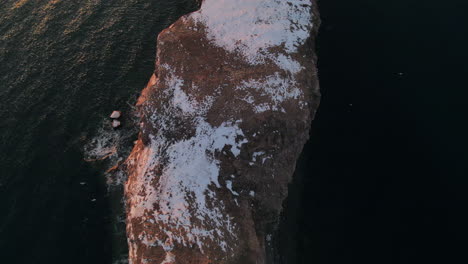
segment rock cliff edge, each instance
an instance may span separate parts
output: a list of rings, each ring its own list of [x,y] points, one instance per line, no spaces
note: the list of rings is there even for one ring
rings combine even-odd
[[[310,126],[320,98],[314,48],[314,43],[319,24],[319,18],[315,1],[309,0],[205,0],[200,10],[184,16],[158,36],[156,69],[148,85],[144,90],[137,104],[141,117],[141,132],[133,150],[126,162],[128,177],[125,188],[130,263],[185,264],[258,264],[266,262],[265,250],[278,222],[283,200],[287,197],[288,185],[295,169],[296,162],[308,137]]]

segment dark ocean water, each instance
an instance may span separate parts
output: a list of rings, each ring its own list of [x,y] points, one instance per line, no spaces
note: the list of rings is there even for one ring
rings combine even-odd
[[[311,138],[300,162],[280,237],[285,263],[316,264],[332,264],[355,263],[359,264],[468,263],[467,249],[468,245],[468,113],[467,109],[468,87],[468,28],[468,1],[425,1],[325,0],[319,2],[323,23],[318,41],[319,73],[323,99],[312,128]]]
[[[115,228],[110,208],[110,202],[101,168],[83,161],[83,146],[94,137],[112,110],[120,109],[127,113],[151,75],[154,67],[156,35],[182,15],[196,9],[195,1],[187,0],[85,0],[81,1],[41,0],[1,0],[0,8],[0,263],[112,263],[112,255],[118,255],[123,249],[114,243],[112,236]]]

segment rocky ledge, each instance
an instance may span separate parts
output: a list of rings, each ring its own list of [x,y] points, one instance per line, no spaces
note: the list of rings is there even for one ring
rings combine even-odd
[[[319,23],[319,18],[315,2],[311,0],[205,0],[200,10],[183,17],[159,35],[156,68],[154,74],[137,103],[141,116],[141,133],[131,154],[126,162],[128,180],[125,186],[129,256],[131,263],[184,264],[258,264],[266,262],[266,248],[277,225],[296,162],[309,135],[309,128],[320,99],[314,49],[314,43]]]

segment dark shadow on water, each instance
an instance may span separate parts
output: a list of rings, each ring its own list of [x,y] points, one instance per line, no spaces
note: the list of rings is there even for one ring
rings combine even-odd
[[[404,263],[464,263],[468,261],[465,248],[468,244],[468,216],[464,209],[468,203],[467,148],[466,100],[468,93],[466,88],[468,29],[463,26],[467,21],[464,11],[467,7],[466,1],[382,1],[358,0],[354,1],[320,1],[322,26],[318,41],[319,71],[322,94],[322,102],[312,127],[311,140],[306,146],[292,185],[277,240],[282,258],[281,264]]]

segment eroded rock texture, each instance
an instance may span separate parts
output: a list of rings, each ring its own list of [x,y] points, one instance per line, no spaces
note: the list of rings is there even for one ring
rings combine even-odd
[[[316,4],[310,0],[204,0],[200,11],[184,16],[159,35],[157,61],[154,75],[138,101],[142,119],[139,139],[126,163],[129,176],[126,186],[127,228],[131,263],[251,264],[265,263],[265,248],[277,225],[278,219],[298,157],[308,137],[311,121],[318,105],[319,98],[314,41],[319,22]]]

